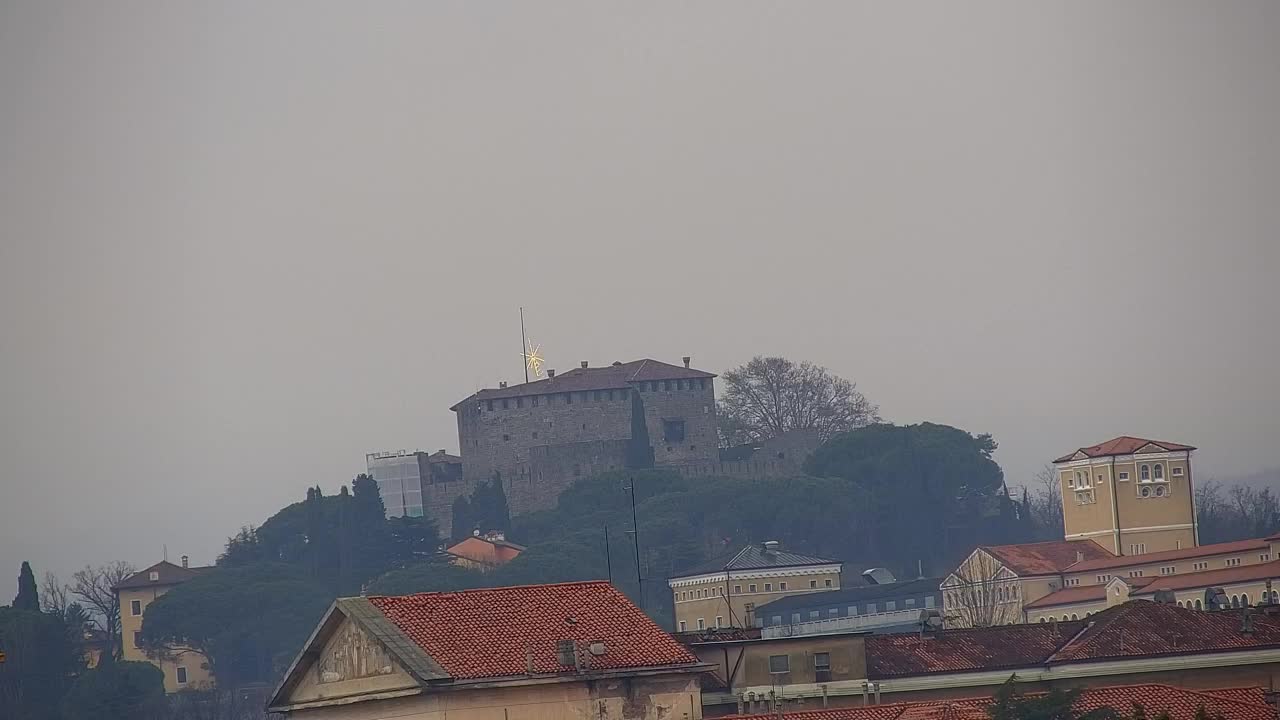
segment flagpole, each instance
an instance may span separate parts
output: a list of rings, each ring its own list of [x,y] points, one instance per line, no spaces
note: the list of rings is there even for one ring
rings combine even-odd
[[[521,354],[523,359],[525,383],[529,383],[528,364],[528,349],[523,317],[523,309],[521,306],[519,310],[520,316],[520,320],[522,339],[522,352]]]

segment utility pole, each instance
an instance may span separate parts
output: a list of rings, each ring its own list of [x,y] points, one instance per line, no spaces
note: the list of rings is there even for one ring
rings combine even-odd
[[[640,561],[638,521],[637,516],[635,498],[635,483],[634,476],[631,476],[629,485],[630,499],[633,518],[633,542],[639,598],[639,605],[642,612],[645,608],[645,599]]]
[[[608,582],[612,585],[611,553],[609,538],[608,525],[604,524],[604,539],[606,555],[607,571]]]

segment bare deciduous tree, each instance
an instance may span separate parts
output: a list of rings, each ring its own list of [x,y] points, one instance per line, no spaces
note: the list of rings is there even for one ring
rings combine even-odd
[[[1224,542],[1269,535],[1280,528],[1280,498],[1269,488],[1258,489],[1244,485],[1232,485],[1224,492],[1224,485],[1212,479],[1197,486],[1195,493],[1196,513],[1201,543]]]
[[[942,583],[944,621],[948,627],[966,628],[989,627],[1023,622],[1021,589],[1019,580],[1002,572],[1005,566],[989,554],[978,548]]]
[[[135,572],[135,567],[126,562],[117,561],[98,567],[87,566],[74,574],[70,592],[82,601],[91,614],[93,624],[104,634],[112,657],[118,659],[121,653],[120,632],[120,609],[115,587]]]
[[[797,363],[785,358],[757,356],[745,365],[727,371],[722,377],[723,390],[718,407],[723,445],[732,445],[763,441],[795,429],[814,429],[824,441],[837,434],[879,422],[878,408],[856,389],[855,384],[833,374],[827,369],[807,362]]]
[[[1058,474],[1052,466],[1046,465],[1036,473],[1031,483],[1025,488],[1027,509],[1035,526],[1036,538],[1044,540],[1058,540],[1063,538],[1064,529],[1063,500]]]

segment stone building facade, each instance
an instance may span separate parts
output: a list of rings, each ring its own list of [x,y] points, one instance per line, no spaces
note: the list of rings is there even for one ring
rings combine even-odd
[[[480,390],[450,408],[456,413],[463,481],[424,487],[424,507],[446,533],[450,531],[450,508],[455,497],[470,492],[480,481],[501,480],[513,515],[554,506],[560,493],[580,477],[625,467],[628,449],[639,441],[652,450],[655,466],[677,468],[715,464],[719,458],[713,382],[716,375],[692,368],[686,356],[682,367],[648,359],[591,368],[586,361],[572,371],[528,383]],[[635,431],[642,420],[647,442]]]

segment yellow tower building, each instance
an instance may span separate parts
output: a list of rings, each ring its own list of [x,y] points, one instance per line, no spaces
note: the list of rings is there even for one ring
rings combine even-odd
[[[1081,448],[1054,461],[1063,500],[1064,534],[1066,540],[1092,540],[1118,555],[1138,555],[1198,546],[1192,482],[1191,455],[1195,448],[1187,445],[1122,436],[1097,445]]]

